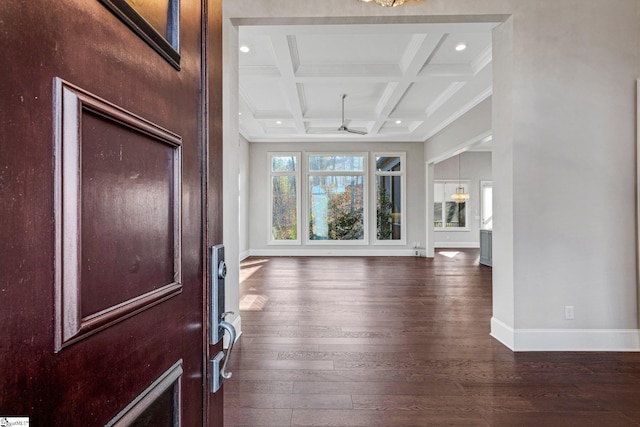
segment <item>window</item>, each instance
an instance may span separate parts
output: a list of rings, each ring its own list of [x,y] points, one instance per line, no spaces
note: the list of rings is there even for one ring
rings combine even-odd
[[[436,181],[434,185],[434,226],[436,230],[468,229],[466,214],[466,202],[459,203],[452,201],[450,196],[455,193],[457,187],[463,187],[465,192],[468,193],[469,181]]]
[[[366,154],[308,154],[308,180],[309,184],[308,203],[308,238],[310,242],[337,241],[347,241],[361,243],[366,243],[365,179],[366,175]]]
[[[492,229],[492,181],[481,181],[481,210],[482,214],[481,219],[481,224],[480,228],[490,230]]]
[[[376,242],[393,241],[404,241],[403,216],[404,209],[403,205],[404,199],[403,195],[404,187],[404,154],[375,154],[376,216]]]
[[[299,190],[298,186],[299,182],[299,153],[269,153],[270,165],[270,205],[271,203],[270,228],[271,232],[270,239],[270,243],[300,243],[299,234]]]

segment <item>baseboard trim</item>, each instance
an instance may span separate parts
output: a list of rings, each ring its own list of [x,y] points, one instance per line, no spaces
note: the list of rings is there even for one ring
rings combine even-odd
[[[434,242],[434,248],[438,249],[439,248],[445,249],[460,248],[480,248],[480,242],[452,242],[448,241],[446,242]]]
[[[491,330],[490,335],[498,341],[500,342],[514,352],[514,330],[509,326],[495,317],[491,317]]]
[[[241,252],[239,255],[239,260],[240,262],[247,258],[251,255],[251,251],[249,250],[248,250]]]
[[[634,329],[514,329],[497,319],[492,317],[491,324],[491,336],[498,340],[513,351],[586,351],[623,352],[640,352],[640,329]]]
[[[250,250],[250,256],[339,256],[343,257],[354,256],[402,256],[406,257],[411,256],[415,256],[416,249],[409,249],[405,248],[399,249],[392,249],[382,247],[374,249],[301,249],[286,249],[282,248],[272,249],[254,249]],[[418,249],[419,256],[425,257],[424,249]]]

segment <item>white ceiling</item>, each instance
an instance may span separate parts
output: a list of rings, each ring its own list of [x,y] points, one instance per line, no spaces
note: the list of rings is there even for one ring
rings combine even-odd
[[[475,23],[471,24],[408,24],[240,26],[238,43],[251,49],[248,53],[239,52],[239,122],[241,134],[251,142],[293,142],[339,140],[378,141],[425,141],[490,95],[492,90],[491,53],[491,31],[498,23]],[[364,135],[340,132],[342,94],[346,94],[345,105],[345,122],[350,129],[368,132]],[[468,47],[460,52],[454,48],[461,42]]]

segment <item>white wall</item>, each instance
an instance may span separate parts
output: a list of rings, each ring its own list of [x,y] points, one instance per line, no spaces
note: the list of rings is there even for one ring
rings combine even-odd
[[[595,345],[610,346],[619,334],[618,345],[622,346],[634,339],[636,348],[638,321],[635,247],[636,233],[630,228],[635,222],[635,142],[634,91],[638,68],[638,37],[620,38],[621,34],[635,35],[638,31],[638,1],[575,1],[549,2],[548,10],[529,6],[513,18],[513,80],[511,104],[513,133],[512,149],[513,251],[516,342],[522,336],[522,347],[537,346],[535,334],[527,334],[530,329],[576,329],[612,331],[606,338]],[[576,317],[572,322],[564,319],[564,305],[574,305]],[[566,333],[568,338],[587,346],[593,344]],[[497,198],[507,196],[496,186],[494,190]],[[592,340],[600,340],[599,334],[593,333]],[[495,140],[497,146],[510,142]],[[636,329],[630,335],[626,329]],[[509,260],[495,260],[496,264]]]
[[[302,144],[292,143],[250,143],[250,163],[249,230],[251,255],[387,255],[406,256],[413,255],[412,242],[420,242],[424,245],[425,227],[425,182],[423,160],[425,146],[421,143],[380,143],[335,142],[331,143],[306,143]],[[305,244],[304,237],[301,245],[269,245],[269,204],[270,188],[268,152],[290,152],[293,151],[301,152],[303,163],[307,152],[406,152],[406,214],[402,216],[407,234],[406,244],[392,244],[375,245],[370,233],[369,245],[362,245],[316,244]],[[303,171],[301,189],[306,192],[306,178]],[[369,181],[369,194],[372,194],[373,177]],[[369,209],[369,232],[371,229],[372,213]],[[305,218],[304,210],[300,217]],[[304,236],[304,227],[301,234]]]
[[[239,169],[239,219],[239,236],[238,240],[239,244],[239,259],[242,260],[248,256],[250,251],[249,238],[249,197],[250,191],[249,187],[250,173],[249,148],[249,143],[244,137],[239,136],[239,149],[238,153]]]
[[[507,22],[494,31],[493,146],[494,218],[494,297],[492,335],[515,350],[604,349],[640,349],[636,268],[635,81],[640,72],[639,4],[638,0],[482,0],[431,0],[391,9],[352,0],[298,1],[224,0],[225,83],[234,98],[237,94],[237,25],[269,22],[329,23],[425,21],[498,19]],[[237,122],[237,102],[225,100],[226,120]],[[564,320],[564,305],[575,307],[575,320]],[[225,145],[237,138],[237,124],[224,127],[236,131],[236,135],[225,134]],[[231,148],[231,160],[237,161]]]
[[[227,267],[227,274],[225,280],[225,309],[236,314],[227,318],[235,327],[239,336],[242,332],[241,318],[239,306],[239,275],[240,233],[239,196],[238,185],[240,166],[240,137],[237,117],[238,107],[238,49],[227,42],[223,42],[223,176],[223,243],[225,247],[225,255]],[[237,40],[238,34],[237,26],[223,24],[223,40]],[[229,112],[233,112],[234,117],[231,121]]]
[[[460,155],[460,180],[469,182],[469,199],[466,203],[466,217],[469,230],[451,231],[436,230],[434,247],[439,248],[479,248],[480,222],[480,181],[491,181],[491,152],[465,152]],[[458,181],[458,157],[456,156],[435,164],[434,180]]]
[[[515,296],[517,285],[515,281],[514,230],[515,215],[513,201],[513,148],[513,126],[512,108],[514,92],[513,82],[514,78],[514,40],[513,17],[509,19],[493,31],[493,95],[492,128],[493,136],[492,149],[493,205],[492,259],[493,273],[493,304],[492,335],[511,348],[516,349],[515,336],[516,327],[515,318]],[[548,299],[555,300],[556,296],[551,293]],[[557,324],[558,329],[564,325]]]

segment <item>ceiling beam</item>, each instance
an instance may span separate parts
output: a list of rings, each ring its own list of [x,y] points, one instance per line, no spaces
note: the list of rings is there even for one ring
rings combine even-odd
[[[399,82],[389,84],[378,106],[377,117],[373,125],[369,130],[370,133],[377,134],[383,126],[406,92],[416,80],[418,75],[422,69],[429,61],[448,35],[414,34],[411,41],[403,55],[403,60],[400,62],[403,69],[403,75]]]
[[[303,134],[306,132],[303,118],[305,106],[304,105],[304,95],[302,86],[296,83],[295,78],[296,71],[299,64],[296,37],[292,35],[272,35],[271,40],[278,68],[282,77],[280,81],[286,99],[289,104],[293,118],[295,127],[299,133]]]

